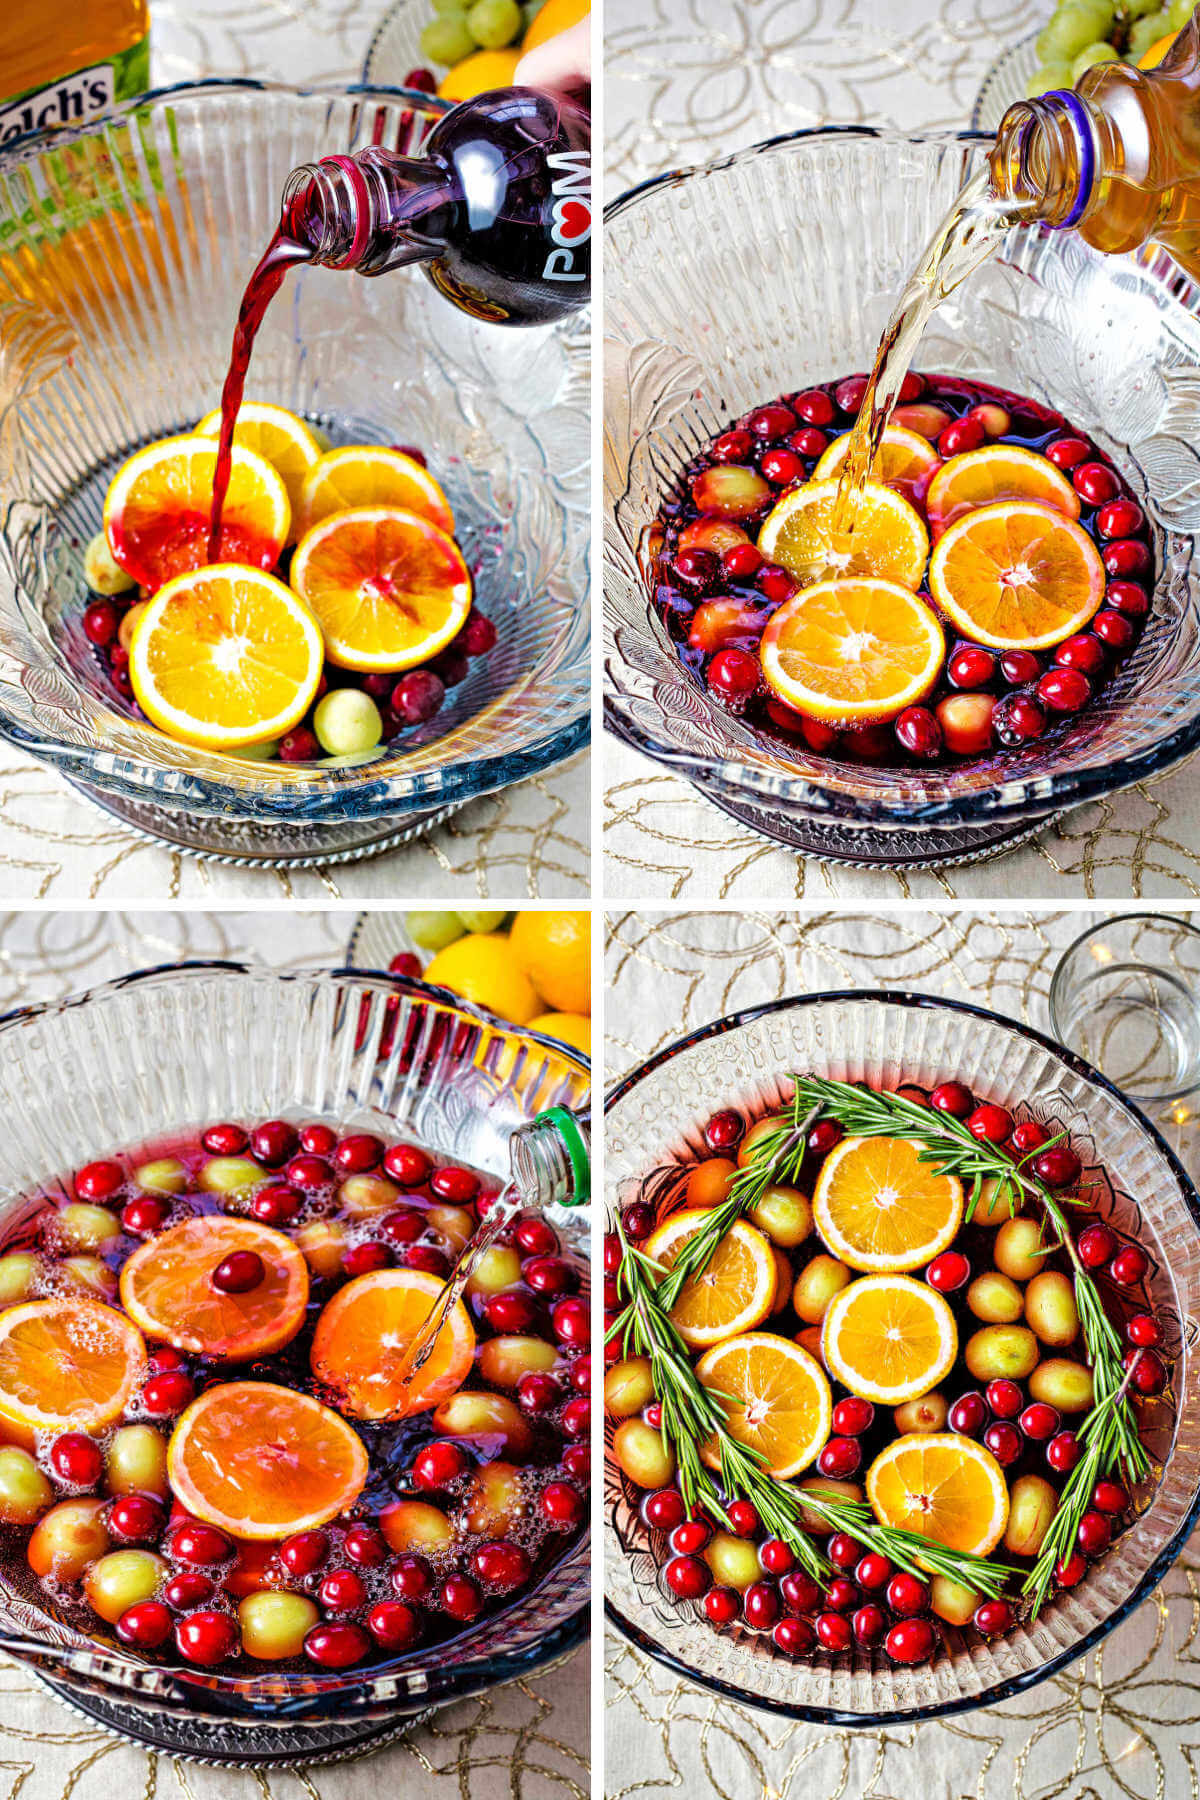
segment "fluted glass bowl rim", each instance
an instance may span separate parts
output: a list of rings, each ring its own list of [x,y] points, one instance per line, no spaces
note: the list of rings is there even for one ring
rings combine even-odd
[[[98,743],[82,747],[10,717],[0,685],[0,739],[44,761],[69,780],[133,801],[177,809],[193,806],[213,816],[287,826],[421,819],[436,807],[456,807],[540,773],[568,758],[588,742],[590,727],[590,663],[585,635],[584,652],[554,676],[555,685],[569,685],[576,695],[577,710],[572,717],[518,746],[406,774],[402,767],[383,776],[380,763],[332,769],[240,761],[231,753],[229,775],[207,772],[217,753],[198,751],[205,773],[158,763],[149,752],[154,737],[147,735],[147,755],[136,758]],[[0,175],[44,147],[68,145],[124,123],[147,108],[176,100],[265,95],[286,102],[381,98],[445,117],[453,104],[421,90],[363,81],[296,85],[248,76],[196,78],[157,86],[110,109],[103,117],[81,126],[27,133],[0,149]],[[571,327],[569,320],[542,329],[556,335]]]
[[[162,1667],[165,1678],[177,1677],[172,1695],[148,1697],[121,1681],[122,1672],[161,1667],[128,1651],[99,1643],[94,1646],[100,1665],[86,1676],[87,1683],[101,1682],[112,1699],[126,1699],[137,1706],[202,1714],[234,1731],[271,1722],[260,1710],[242,1712],[205,1704],[226,1697],[236,1702],[273,1701],[277,1724],[298,1726],[360,1716],[364,1707],[376,1707],[382,1717],[445,1704],[529,1674],[575,1649],[588,1633],[591,1591],[585,1575],[580,1585],[580,1603],[572,1613],[521,1651],[497,1651],[456,1663],[419,1665],[429,1646],[365,1667],[326,1673],[315,1669],[294,1677],[270,1673],[230,1676],[204,1672],[204,1686],[190,1686],[186,1670]],[[286,970],[232,959],[202,958],[163,963],[133,970],[63,996],[24,1003],[0,1013],[0,1034],[35,1021],[49,1021],[137,986],[186,987],[207,977],[243,977],[297,988],[349,987],[403,996],[445,1010],[501,1036],[541,1046],[590,1080],[591,1066],[588,1055],[547,1034],[514,1024],[436,984],[383,971],[346,966]],[[34,1653],[43,1647],[32,1639],[27,1659],[6,1635],[5,1655],[72,1691],[85,1679],[68,1665],[46,1669]],[[375,1697],[375,1686],[404,1678],[407,1664],[423,1675],[419,1691]],[[590,1561],[590,1514],[579,1537],[565,1548],[563,1559]],[[361,1704],[333,1712],[337,1700],[357,1696]],[[494,1617],[498,1633],[504,1632],[504,1611]],[[286,1698],[292,1680],[297,1684],[295,1700]]]
[[[783,754],[776,755],[771,770],[751,767],[732,757],[680,749],[632,718],[606,681],[603,702],[605,730],[663,767],[736,804],[741,800],[782,805],[789,814],[833,824],[895,830],[913,826],[950,827],[1037,820],[1160,774],[1200,746],[1200,713],[1145,748],[1077,770],[1040,769],[1036,774],[1005,780],[990,788],[925,802],[898,801],[842,791],[799,773]],[[899,130],[865,125],[827,125],[782,133],[702,163],[662,172],[630,187],[604,208],[605,226],[661,190],[707,177],[800,143],[848,141],[875,142],[885,148],[954,146],[977,149],[994,141],[993,134],[972,129]],[[1195,313],[1200,313],[1200,287],[1171,263],[1170,289],[1174,298]],[[606,521],[611,507],[607,494],[602,502]],[[705,702],[704,689],[692,682],[698,697]],[[605,668],[609,667],[609,648],[605,645]]]
[[[1040,1665],[1003,1680],[978,1695],[962,1696],[922,1706],[859,1712],[787,1702],[754,1693],[695,1667],[626,1617],[610,1596],[605,1596],[605,1616],[633,1645],[676,1674],[740,1705],[805,1722],[850,1727],[874,1728],[889,1723],[913,1723],[991,1707],[1025,1692],[1084,1656],[1127,1619],[1180,1555],[1200,1515],[1200,1479],[1186,1515],[1125,1600],[1075,1643]],[[605,1116],[646,1079],[673,1058],[706,1041],[783,1012],[845,1004],[885,1005],[924,1011],[945,1011],[1001,1026],[1052,1055],[1076,1075],[1100,1087],[1129,1117],[1131,1128],[1147,1136],[1171,1172],[1196,1232],[1200,1236],[1200,1193],[1162,1135],[1141,1109],[1089,1062],[1042,1031],[1021,1021],[972,1003],[906,989],[858,988],[789,995],[732,1013],[698,1027],[655,1052],[604,1093]]]

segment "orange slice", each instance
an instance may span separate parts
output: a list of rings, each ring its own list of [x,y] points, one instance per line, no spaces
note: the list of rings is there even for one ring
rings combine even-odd
[[[880,1404],[897,1405],[928,1393],[950,1371],[957,1353],[957,1332],[953,1313],[945,1299],[933,1289],[901,1273],[862,1276],[835,1295],[826,1312],[822,1328],[822,1357],[831,1374],[856,1395]]]
[[[1002,1539],[1008,1523],[1009,1497],[1003,1471],[994,1456],[981,1444],[955,1433],[914,1433],[897,1438],[884,1449],[867,1470],[866,1499],[882,1525],[915,1533],[960,1553],[986,1556]]]
[[[443,1282],[433,1274],[411,1270],[385,1270],[357,1277],[341,1288],[320,1314],[312,1344],[311,1365],[315,1375],[337,1393],[339,1406],[356,1417],[370,1420],[405,1417],[433,1406],[456,1392],[471,1371],[475,1347],[475,1332],[464,1304],[457,1300],[451,1308],[429,1356],[411,1382],[406,1381],[408,1351],[442,1291]]]
[[[112,1308],[77,1294],[16,1305],[0,1313],[0,1421],[17,1436],[31,1441],[32,1432],[69,1430],[98,1431],[112,1424],[121,1414],[146,1374],[146,1345],[136,1325]]]
[[[279,406],[263,402],[243,401],[238,411],[233,443],[243,445],[264,458],[282,476],[287,492],[292,515],[289,540],[297,535],[304,478],[322,457],[322,448],[310,426],[301,418]],[[198,435],[219,438],[222,414],[219,408],[206,415],[195,428]]]
[[[398,450],[378,445],[353,445],[330,450],[305,474],[300,493],[300,535],[331,515],[365,507],[393,507],[416,513],[452,536],[454,529],[453,513],[439,484],[417,460]]]
[[[130,674],[137,702],[156,726],[182,742],[229,751],[283,735],[303,718],[319,687],[325,651],[319,626],[306,604],[274,576],[241,565],[217,564],[178,576],[161,587],[140,615],[130,641]]]
[[[706,1269],[700,1275],[685,1282],[669,1315],[685,1344],[692,1348],[705,1348],[752,1329],[769,1316],[776,1292],[777,1269],[772,1247],[765,1234],[739,1219],[719,1244]],[[708,1209],[686,1209],[671,1216],[651,1234],[644,1246],[645,1254],[668,1271],[690,1238],[704,1226],[709,1217]]]
[[[924,599],[892,581],[850,578],[825,582],[801,591],[774,612],[759,643],[763,679],[788,705],[810,716],[833,723],[874,722],[889,719],[925,696],[935,684],[945,655],[945,635],[936,614]]]
[[[120,1275],[120,1301],[147,1336],[217,1361],[244,1362],[273,1353],[291,1341],[304,1323],[309,1287],[308,1268],[300,1251],[287,1236],[251,1219],[208,1215],[188,1219],[146,1242],[125,1262]],[[245,1293],[224,1293],[213,1286],[211,1276],[218,1264],[234,1251],[254,1251],[264,1262],[264,1277],[258,1286]]]
[[[291,586],[310,605],[321,625],[330,661],[360,671],[399,671],[417,666],[448,645],[464,624],[471,607],[472,581],[456,542],[427,519],[405,510],[378,505],[335,514],[306,533],[293,558],[290,574]]]
[[[932,476],[941,468],[941,459],[929,441],[916,432],[899,425],[888,425],[872,473],[873,477],[885,486],[894,487],[910,502],[925,492]],[[847,432],[834,439],[823,453],[813,471],[813,481],[840,478],[852,434]]]
[[[844,1138],[823,1162],[813,1194],[813,1219],[820,1236],[831,1253],[854,1270],[901,1273],[928,1263],[954,1240],[962,1221],[964,1202],[962,1184],[955,1175],[937,1175],[928,1163],[919,1161],[920,1144],[901,1137]]]
[[[935,540],[950,525],[967,512],[1004,501],[1017,500],[1040,502],[1072,520],[1079,518],[1081,502],[1072,485],[1047,458],[1025,448],[1003,444],[993,444],[949,458],[936,473],[926,495],[926,510]]]
[[[153,591],[173,576],[206,563],[217,447],[212,438],[196,434],[163,439],[132,455],[116,473],[106,495],[103,516],[105,535],[114,558],[137,582]],[[284,480],[265,458],[235,442],[222,526],[219,559],[269,569],[276,563],[290,530],[291,512]]]
[[[900,494],[876,481],[868,481],[862,488],[850,533],[835,532],[834,519],[839,482],[825,480],[806,484],[785,494],[769,514],[759,534],[758,547],[765,557],[783,565],[796,579],[811,584],[839,577],[862,576],[887,580],[914,591],[920,586],[930,547],[925,525],[913,505]]]
[[[178,1420],[168,1445],[167,1466],[173,1494],[189,1512],[243,1540],[275,1539],[328,1522],[350,1507],[363,1489],[368,1475],[368,1454],[354,1431],[334,1412],[310,1396],[269,1382],[235,1381],[211,1387],[188,1406]]]
[[[1007,502],[970,511],[944,531],[930,559],[929,582],[934,601],[963,635],[997,649],[1050,647],[1082,629],[1098,610],[1105,591],[1105,572],[1099,553],[1086,531],[1048,506],[1032,502]]]
[[[822,1367],[807,1350],[787,1339],[769,1332],[751,1332],[729,1339],[708,1351],[695,1366],[700,1381],[718,1396],[732,1437],[763,1455],[769,1474],[781,1479],[791,1478],[812,1463],[829,1436],[832,1413],[831,1387]],[[701,1449],[702,1460],[711,1468],[720,1469],[720,1456],[715,1446],[707,1445]]]

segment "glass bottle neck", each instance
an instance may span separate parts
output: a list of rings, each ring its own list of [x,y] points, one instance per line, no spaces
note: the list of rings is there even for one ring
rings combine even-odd
[[[456,197],[451,172],[435,158],[414,158],[370,148],[353,155],[330,155],[316,164],[300,166],[290,173],[283,194],[282,213],[284,228],[309,246],[313,263],[335,269],[357,269],[369,252],[383,221],[395,213],[397,195],[404,195],[404,242],[390,244],[387,266],[391,268],[428,259],[444,246],[444,232],[434,229],[434,216]]]
[[[552,1205],[573,1207],[585,1204],[590,1196],[590,1132],[587,1120],[562,1107],[553,1107],[519,1128],[510,1139],[510,1162],[512,1182],[523,1202],[543,1208]]]
[[[1013,203],[1014,221],[1041,222],[1059,230],[1077,226],[1086,215],[1096,192],[1101,156],[1097,119],[1084,98],[1073,90],[1052,90],[1035,99],[1015,103],[1004,115],[989,159],[993,186],[999,198]]]

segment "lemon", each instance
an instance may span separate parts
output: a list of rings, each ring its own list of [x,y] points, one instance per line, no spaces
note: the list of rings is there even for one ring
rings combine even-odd
[[[590,14],[589,0],[546,0],[527,32],[521,50],[527,52],[573,26]]]
[[[591,961],[590,915],[586,910],[538,911],[519,911],[512,925],[509,939],[514,959],[552,1011],[591,1015],[590,965]]]
[[[467,56],[453,66],[443,78],[438,88],[439,97],[455,102],[461,102],[493,89],[512,86],[520,52],[515,49],[479,50]]]
[[[591,1022],[589,1017],[583,1014],[570,1012],[551,1012],[538,1015],[528,1022],[531,1029],[561,1041],[589,1056],[591,1052]]]
[[[530,981],[518,965],[508,939],[504,935],[471,933],[457,939],[438,952],[425,971],[424,978],[429,983],[442,986],[493,1013],[520,1025],[527,1025],[539,1011],[538,998]]]

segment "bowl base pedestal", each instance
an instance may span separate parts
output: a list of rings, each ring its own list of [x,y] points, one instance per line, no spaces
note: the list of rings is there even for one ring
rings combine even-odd
[[[140,836],[187,855],[233,867],[271,867],[294,869],[360,861],[396,848],[429,831],[459,809],[457,803],[409,816],[403,828],[394,827],[385,819],[274,827],[235,819],[225,820],[129,801],[78,782],[69,783],[78,793]]]
[[[980,827],[925,828],[910,830],[882,831],[809,821],[793,821],[768,803],[762,805],[743,799],[736,800],[701,789],[719,808],[745,826],[808,857],[862,869],[927,869],[986,861],[1002,855],[1033,838],[1062,814],[1052,813],[1036,821]]]

